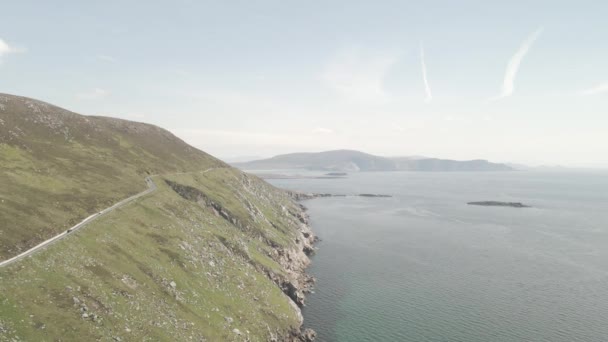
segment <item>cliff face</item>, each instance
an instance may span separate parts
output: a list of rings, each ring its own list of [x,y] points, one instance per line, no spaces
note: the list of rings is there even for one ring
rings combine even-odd
[[[302,316],[299,308],[312,281],[305,273],[314,240],[303,208],[286,192],[275,188],[256,177],[245,174],[201,152],[186,145],[165,131],[152,126],[101,118],[86,118],[22,98],[11,98],[4,107],[3,131],[7,134],[0,137],[1,183],[13,186],[0,189],[0,217],[4,220],[2,238],[32,241],[48,238],[56,223],[69,224],[77,213],[87,214],[115,198],[119,199],[145,188],[143,178],[154,171],[157,190],[99,218],[87,226],[28,258],[0,269],[0,341],[79,340],[132,341],[307,341],[315,334],[301,332]],[[13,222],[13,214],[23,211],[37,219],[23,220],[32,224],[16,238],[18,229],[5,229],[4,223]],[[148,134],[166,139],[163,152],[158,155],[146,143]],[[79,132],[95,121],[90,138],[105,146],[94,146]],[[68,127],[72,139],[56,134],[57,127]],[[104,201],[81,204],[81,199],[96,198],[97,194]],[[38,211],[46,215],[53,220],[36,218]],[[11,132],[21,132],[11,141]],[[37,157],[47,149],[47,157]],[[10,245],[3,252],[11,254]]]

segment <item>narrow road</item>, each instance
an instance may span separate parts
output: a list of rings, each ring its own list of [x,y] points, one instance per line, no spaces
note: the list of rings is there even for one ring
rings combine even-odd
[[[0,263],[0,267],[4,267],[22,259],[35,253],[55,242],[62,239],[87,225],[102,216],[114,210],[122,207],[136,199],[156,191],[157,187],[153,180],[150,178],[158,175],[152,175],[145,178],[148,189],[142,192],[125,199],[109,207],[86,218],[79,223],[63,232],[43,242],[16,256],[1,262]],[[210,168],[200,172],[204,174],[217,168]],[[171,174],[172,175],[193,173],[195,172],[183,172]]]

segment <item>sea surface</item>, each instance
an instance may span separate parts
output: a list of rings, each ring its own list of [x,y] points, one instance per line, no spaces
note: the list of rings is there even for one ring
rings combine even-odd
[[[315,199],[303,202],[309,209],[313,229],[322,240],[309,272],[317,278],[315,292],[307,297],[307,305],[304,310],[305,325],[317,331],[319,341],[417,341],[484,341],[608,341],[608,172],[420,173],[415,172],[355,173],[343,179],[270,179],[275,186],[303,191],[345,194],[367,193],[390,194],[392,198],[339,197]],[[524,202],[534,208],[487,207],[466,205],[470,201],[485,200]]]

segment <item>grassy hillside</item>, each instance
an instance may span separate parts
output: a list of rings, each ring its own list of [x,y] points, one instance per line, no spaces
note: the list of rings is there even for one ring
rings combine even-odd
[[[66,229],[92,213],[130,195],[145,190],[144,175],[196,170],[225,164],[220,161],[188,145],[167,131],[152,125],[102,117],[82,116],[42,102],[26,98],[0,94],[0,259],[6,259]]]
[[[36,241],[53,232],[55,223],[66,225],[109,203],[145,188],[143,175],[152,174],[158,190],[106,215],[33,256],[0,269],[0,341],[120,341],[270,341],[297,340],[302,318],[298,306],[309,281],[303,272],[309,261],[304,251],[310,251],[313,238],[301,207],[284,192],[255,177],[243,173],[189,146],[165,131],[153,126],[112,119],[84,117],[47,105],[22,98],[5,96],[2,118],[2,185],[10,186],[10,191],[2,190],[2,240],[7,256],[13,253],[10,242]],[[5,222],[20,223],[20,219],[28,224],[5,226]],[[69,131],[69,136],[55,133]]]

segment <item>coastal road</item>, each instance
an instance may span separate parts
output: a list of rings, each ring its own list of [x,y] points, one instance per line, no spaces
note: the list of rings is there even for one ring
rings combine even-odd
[[[151,193],[157,190],[157,186],[151,178],[158,175],[152,175],[145,178],[148,189],[142,192],[127,198],[86,218],[79,223],[65,231],[43,242],[16,256],[1,262],[0,263],[0,267],[4,267],[18,261],[35,253],[55,242],[62,239],[87,225],[102,216],[114,210],[122,207],[136,199]],[[217,168],[210,168],[200,172],[204,174]],[[174,173],[169,175],[175,175],[193,173],[195,172],[183,172],[179,173]]]

